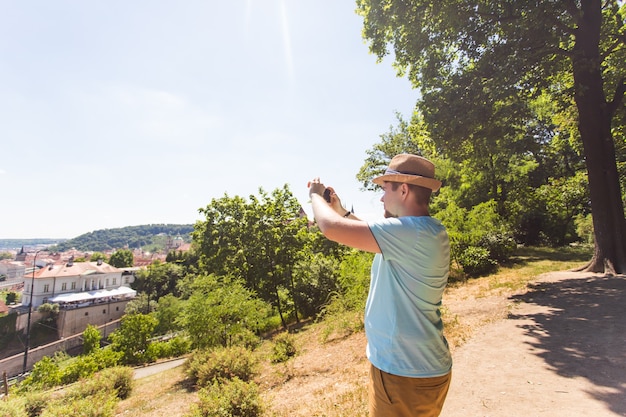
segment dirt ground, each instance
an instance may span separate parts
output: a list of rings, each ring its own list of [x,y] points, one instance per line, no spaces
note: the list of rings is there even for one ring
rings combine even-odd
[[[453,349],[453,376],[450,391],[441,417],[584,416],[626,416],[626,276],[610,277],[569,271],[542,275],[522,294],[486,297],[455,297],[454,292],[444,301],[445,306],[471,330],[463,343]],[[355,408],[336,415],[355,416],[366,415],[366,411],[356,407],[362,407],[364,391],[354,387],[366,386],[368,365],[365,355],[365,337],[362,333],[322,345],[304,342],[297,357],[277,373],[265,374],[260,380],[266,399],[274,404],[272,416],[297,416],[328,415],[314,405],[342,397],[341,408],[352,403]],[[345,399],[355,393],[361,398]]]
[[[526,293],[508,298],[515,302],[507,318],[480,327],[470,340],[454,352],[453,382],[442,414],[443,417],[470,416],[551,416],[626,416],[626,276],[611,277],[575,272],[557,272],[541,276]]]

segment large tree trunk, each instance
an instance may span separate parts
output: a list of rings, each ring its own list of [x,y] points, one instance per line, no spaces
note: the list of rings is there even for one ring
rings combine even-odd
[[[614,142],[611,133],[611,124],[612,112],[607,103],[603,89],[603,83],[599,50],[601,19],[601,0],[588,0],[582,2],[582,14],[579,20],[572,62],[575,86],[575,99],[579,114],[579,129],[583,144],[589,181],[595,240],[595,251],[592,259],[585,269],[592,272],[622,273],[626,272],[626,248],[624,239],[626,235],[626,224],[616,163]]]

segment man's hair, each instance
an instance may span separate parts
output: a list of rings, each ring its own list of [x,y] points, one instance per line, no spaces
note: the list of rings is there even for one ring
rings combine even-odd
[[[432,190],[428,188],[412,184],[406,183],[406,184],[412,192],[415,197],[415,200],[418,205],[428,206],[430,201],[431,193],[432,195]],[[404,183],[396,182],[390,182],[393,191],[396,191],[399,186]]]

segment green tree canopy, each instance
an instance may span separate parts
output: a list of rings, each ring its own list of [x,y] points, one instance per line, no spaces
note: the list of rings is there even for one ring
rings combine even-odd
[[[382,59],[393,47],[395,68],[401,76],[406,75],[423,96],[418,104],[438,151],[459,162],[468,161],[475,173],[484,177],[492,198],[501,202],[502,177],[493,174],[506,169],[512,159],[535,158],[555,136],[553,126],[541,122],[537,100],[546,95],[562,107],[561,131],[573,132],[572,126],[577,126],[577,138],[581,141],[588,175],[594,224],[596,249],[588,270],[626,271],[626,227],[616,160],[615,141],[623,142],[626,47],[624,3],[616,0],[514,2],[488,1],[357,0],[358,11],[364,18],[364,36],[369,42],[371,51]]]
[[[193,236],[198,251],[200,268],[203,273],[242,279],[246,287],[277,309],[283,324],[286,325],[287,316],[293,314],[297,321],[299,311],[305,310],[298,307],[298,302],[303,300],[295,296],[296,279],[294,275],[294,265],[309,251],[304,250],[314,242],[307,234],[308,221],[301,208],[300,204],[286,186],[269,194],[261,189],[258,196],[250,196],[247,200],[238,196],[232,198],[227,195],[220,199],[214,199],[207,207],[200,210],[207,220],[197,222]],[[285,305],[285,298],[290,301]]]
[[[134,262],[134,258],[132,250],[127,249],[121,249],[114,252],[111,256],[109,260],[109,264],[118,268],[128,267],[132,267]]]
[[[198,277],[192,282],[191,297],[185,302],[182,314],[177,318],[177,322],[186,330],[192,342],[192,346],[198,348],[207,348],[217,346],[228,346],[249,342],[256,332],[264,326],[270,310],[269,306],[261,300],[255,297],[253,292],[245,288],[242,282],[238,280],[232,281],[212,275]]]
[[[122,319],[120,327],[108,337],[111,341],[111,347],[114,351],[122,353],[122,360],[127,364],[137,364],[144,363],[147,358],[147,351],[153,332],[157,325],[157,319],[150,315],[142,314],[127,314]]]

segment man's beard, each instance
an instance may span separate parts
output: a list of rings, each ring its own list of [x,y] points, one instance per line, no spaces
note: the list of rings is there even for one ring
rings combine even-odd
[[[387,218],[394,218],[399,217],[386,210],[384,210],[384,217]]]

